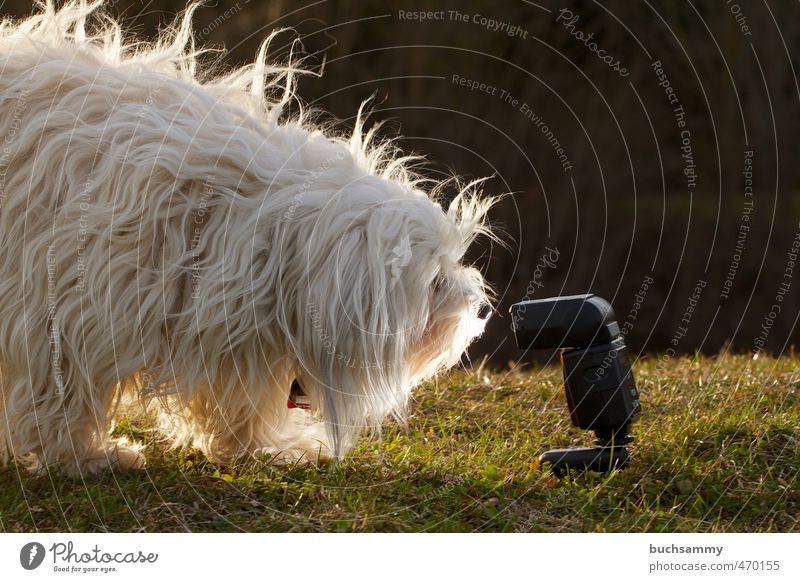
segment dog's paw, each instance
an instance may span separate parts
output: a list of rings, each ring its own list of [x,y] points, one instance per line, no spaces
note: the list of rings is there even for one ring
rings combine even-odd
[[[142,444],[130,441],[124,437],[110,442],[110,447],[104,450],[100,450],[78,461],[69,462],[62,465],[62,473],[71,478],[84,478],[98,475],[107,470],[117,472],[141,469],[145,467],[145,459]]]
[[[285,435],[275,445],[261,448],[256,451],[257,456],[262,457],[269,455],[269,464],[284,466],[291,465],[318,465],[329,462],[333,459],[332,449],[328,444],[323,423],[309,423],[304,426],[300,424],[295,425],[296,432],[291,435]]]
[[[304,447],[277,449],[270,447],[266,447],[255,451],[254,456],[265,459],[268,464],[278,466],[295,466],[318,465],[330,462],[333,458],[330,449],[323,443],[318,443],[317,446],[309,445]]]
[[[261,447],[256,450],[254,456],[262,458],[269,455],[268,464],[284,466],[313,464],[318,465],[329,462],[333,459],[332,449],[329,445],[324,423],[320,422],[307,412],[300,409],[292,409],[290,413],[288,422],[281,433],[274,435],[274,441],[268,446]]]
[[[113,462],[110,467],[116,470],[121,470],[125,471],[143,469],[146,464],[145,457],[143,453],[144,445],[133,441],[129,441],[127,438],[123,437],[115,441],[115,445],[110,454]]]

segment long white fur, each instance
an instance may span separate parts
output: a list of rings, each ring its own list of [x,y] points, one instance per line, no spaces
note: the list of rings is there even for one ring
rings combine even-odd
[[[49,0],[30,18],[0,24],[0,412],[0,461],[15,460],[37,471],[53,465],[71,475],[94,473],[108,466],[143,466],[142,446],[109,437],[120,399],[133,397],[156,410],[161,430],[174,446],[195,446],[214,461],[267,453],[285,461],[343,456],[365,426],[378,426],[388,414],[402,420],[412,387],[457,362],[469,342],[483,330],[476,311],[488,299],[481,274],[460,262],[473,238],[488,231],[482,220],[493,200],[479,198],[472,183],[444,211],[395,148],[364,131],[362,114],[351,137],[320,129],[306,113],[287,118],[297,65],[269,66],[266,41],[254,64],[216,76],[201,70],[191,39],[191,6],[179,23],[151,44],[126,39],[115,21],[101,12],[102,2],[68,2],[57,10]],[[322,421],[285,405],[294,378],[320,407]]]

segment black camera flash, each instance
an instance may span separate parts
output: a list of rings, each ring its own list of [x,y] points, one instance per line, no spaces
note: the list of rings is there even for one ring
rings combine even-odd
[[[549,462],[554,473],[563,474],[569,469],[603,472],[615,468],[622,469],[630,459],[627,445],[633,440],[628,431],[630,426],[641,415],[641,406],[632,371],[631,361],[612,307],[606,300],[590,294],[518,302],[511,307],[512,327],[519,349],[548,349],[561,348],[561,359],[567,403],[573,425],[579,428],[594,431],[596,438],[596,447],[549,450],[538,458],[542,464]]]

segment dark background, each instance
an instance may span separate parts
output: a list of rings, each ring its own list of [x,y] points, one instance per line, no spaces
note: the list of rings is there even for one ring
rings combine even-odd
[[[292,27],[301,38],[312,68],[325,64],[323,78],[303,78],[298,92],[305,101],[330,113],[346,128],[363,100],[376,94],[374,120],[387,120],[386,135],[403,134],[402,147],[428,156],[430,175],[494,176],[484,187],[487,194],[512,193],[492,214],[492,222],[504,230],[509,249],[484,243],[472,256],[497,291],[500,305],[483,338],[469,351],[474,361],[487,354],[500,366],[520,356],[509,337],[508,305],[527,295],[532,298],[592,291],[609,299],[629,326],[628,343],[637,351],[716,352],[726,347],[748,353],[764,343],[770,352],[790,351],[797,337],[800,267],[787,273],[790,246],[800,227],[798,128],[800,93],[797,77],[800,36],[800,6],[795,2],[710,2],[671,0],[642,2],[340,1],[305,2],[243,0],[209,3],[197,12],[195,30],[198,44],[228,49],[224,64],[243,64],[252,60],[262,39],[277,27]],[[185,2],[117,0],[106,8],[134,31],[148,37],[186,6]],[[659,59],[684,111],[697,176],[694,189],[687,186],[676,118],[651,64]],[[622,78],[556,20],[563,7],[579,17],[572,30],[594,35],[593,41],[630,73]],[[541,118],[564,149],[572,168],[565,172],[547,136],[521,110],[522,104]],[[745,223],[744,151],[753,151],[753,206]],[[444,20],[422,22],[400,18],[399,11],[444,10]],[[525,39],[481,26],[481,16],[520,27]],[[495,96],[452,83],[453,74],[498,87]],[[5,1],[1,12],[18,17],[31,11],[29,2]],[[558,249],[558,262],[535,270],[547,247]],[[294,36],[289,32],[274,42],[275,58],[280,59]],[[689,301],[699,280],[707,283],[698,299]],[[499,98],[502,89],[519,101],[515,107]],[[450,17],[449,9],[467,15],[467,23]],[[727,298],[721,296],[727,278],[731,290]],[[643,282],[654,281],[637,300]],[[790,285],[778,302],[781,282]],[[687,308],[695,309],[686,323]]]

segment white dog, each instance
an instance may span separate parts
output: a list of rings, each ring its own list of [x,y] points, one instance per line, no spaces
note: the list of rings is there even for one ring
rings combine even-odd
[[[445,212],[391,144],[375,143],[374,130],[364,133],[361,115],[351,138],[317,128],[307,113],[287,119],[297,66],[267,66],[265,42],[254,64],[216,77],[197,71],[197,52],[191,48],[190,8],[182,21],[156,44],[126,41],[113,18],[97,15],[102,3],[70,2],[57,11],[49,0],[40,12],[21,22],[4,21],[0,30],[0,327],[0,461],[15,460],[37,471],[53,466],[70,475],[94,474],[106,467],[142,467],[142,445],[110,437],[120,402],[131,400],[149,406],[172,445],[197,447],[213,461],[268,454],[281,461],[309,461],[345,455],[364,427],[377,427],[388,414],[401,419],[413,386],[457,362],[488,316],[487,290],[479,271],[460,262],[473,238],[489,232],[483,221],[492,200],[481,199],[470,184]],[[319,411],[287,409],[287,396],[296,379]]]

